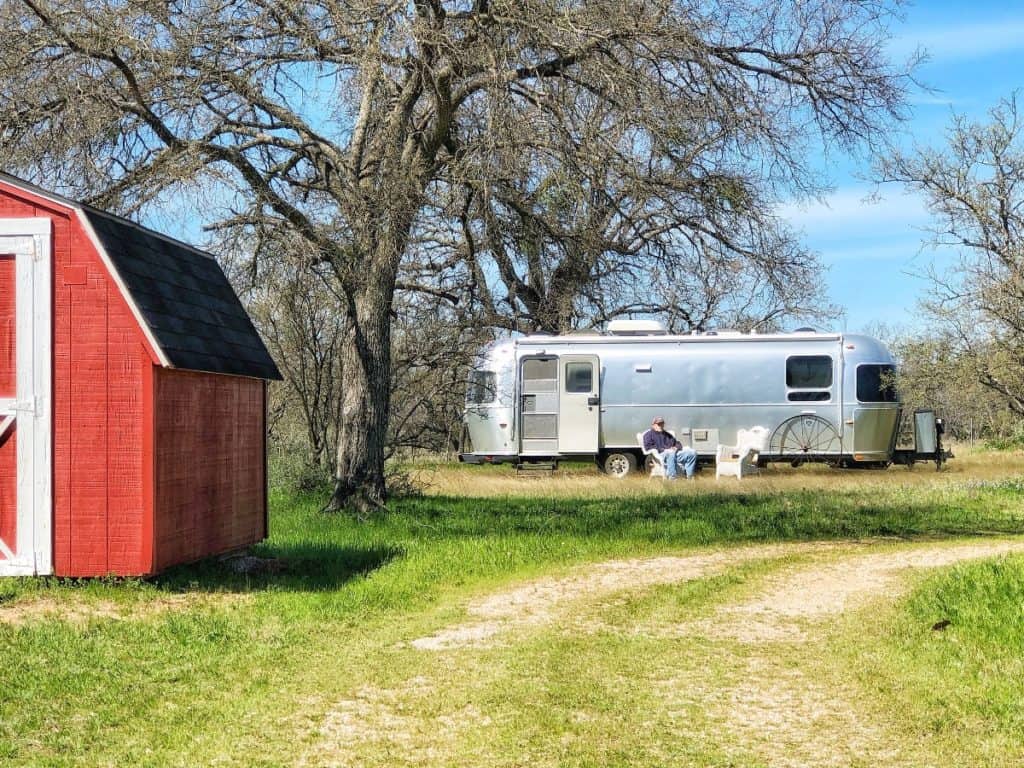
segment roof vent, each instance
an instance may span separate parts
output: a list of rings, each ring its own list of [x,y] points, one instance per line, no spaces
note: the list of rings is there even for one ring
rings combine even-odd
[[[807,326],[798,328],[791,332],[794,333],[817,333],[817,330],[815,328]]]
[[[608,333],[615,336],[640,336],[663,335],[667,335],[667,330],[659,321],[653,320],[637,320],[621,319],[608,322],[607,329]]]

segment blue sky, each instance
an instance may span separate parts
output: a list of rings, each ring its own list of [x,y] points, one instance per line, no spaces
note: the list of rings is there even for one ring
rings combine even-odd
[[[834,191],[818,203],[785,205],[779,212],[803,235],[807,244],[819,253],[828,269],[826,281],[831,299],[846,310],[835,328],[856,332],[879,322],[909,330],[921,325],[916,306],[927,285],[918,275],[930,264],[950,264],[956,254],[923,248],[929,217],[922,200],[894,186],[877,187],[863,180],[871,170],[865,158],[833,158],[828,171]],[[919,46],[928,52],[929,59],[916,74],[932,91],[919,91],[911,97],[912,118],[903,128],[902,144],[940,145],[953,112],[981,120],[998,101],[1024,85],[1024,4],[976,0],[972,2],[921,0],[906,10],[906,20],[893,26],[893,56],[902,60]]]

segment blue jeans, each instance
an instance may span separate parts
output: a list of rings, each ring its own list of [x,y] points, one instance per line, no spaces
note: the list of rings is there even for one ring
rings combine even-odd
[[[680,468],[684,471],[688,479],[693,477],[697,462],[697,452],[693,449],[686,446],[676,450],[668,450],[657,453],[664,467],[667,479],[675,479]]]

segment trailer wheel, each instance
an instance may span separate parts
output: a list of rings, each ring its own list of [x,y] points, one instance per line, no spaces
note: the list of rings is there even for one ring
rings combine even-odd
[[[606,474],[619,479],[624,478],[635,471],[637,466],[637,460],[635,454],[628,452],[614,452],[605,455],[601,461],[601,468]]]

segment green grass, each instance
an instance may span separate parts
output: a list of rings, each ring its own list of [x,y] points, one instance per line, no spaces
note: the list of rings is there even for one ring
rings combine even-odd
[[[908,724],[918,738],[937,739],[959,764],[1020,765],[1024,760],[1024,557],[1012,556],[990,561],[963,564],[925,579],[885,622],[880,642],[870,646],[852,646],[863,684],[910,718]]]
[[[734,755],[700,734],[715,727],[684,701],[669,715],[651,701],[656,682],[677,675],[714,674],[714,648],[696,649],[694,642],[611,631],[579,638],[556,627],[531,635],[515,647],[429,656],[401,644],[461,618],[467,598],[511,581],[599,559],[756,542],[885,537],[944,538],[1024,533],[1024,486],[1014,481],[832,489],[812,476],[807,488],[765,489],[736,485],[724,491],[671,494],[641,484],[625,498],[546,494],[543,482],[524,481],[522,494],[486,497],[426,496],[394,500],[388,511],[366,522],[317,513],[322,497],[272,493],[271,539],[256,548],[257,554],[286,560],[285,573],[245,577],[214,561],[175,569],[152,581],[13,580],[0,582],[0,616],[43,601],[61,614],[0,625],[0,766],[173,765],[290,765],[316,736],[323,713],[363,688],[389,691],[423,675],[433,688],[408,694],[408,718],[396,703],[395,723],[405,723],[436,751],[419,754],[423,764],[445,764],[445,754],[484,764],[593,765],[728,764]],[[730,574],[645,593],[603,609],[602,619],[615,627],[698,614],[769,567],[753,563]],[[989,630],[978,636],[977,665],[987,656],[1003,659],[980,684],[966,671],[967,707],[980,707],[993,687],[1007,706],[1015,689],[997,681],[1020,651],[1020,637]],[[907,618],[883,645],[893,668],[927,649],[931,634],[913,635]],[[483,714],[475,727],[455,729],[459,744],[448,744],[436,719],[471,705]],[[351,745],[367,765],[402,763],[387,745]],[[1020,725],[1008,708],[997,710],[991,727],[1005,740],[1018,739]],[[921,699],[916,705],[923,722],[952,706],[944,699]],[[939,640],[946,643],[982,621],[965,612]],[[955,664],[949,649],[923,656],[929,668]],[[935,614],[920,596],[907,610],[923,617]],[[947,594],[968,612],[976,596]],[[473,468],[460,470],[469,485]]]

